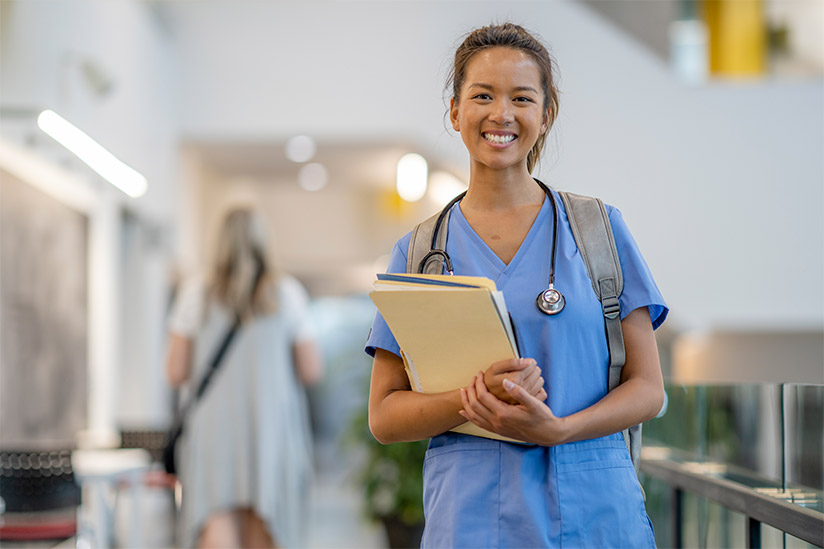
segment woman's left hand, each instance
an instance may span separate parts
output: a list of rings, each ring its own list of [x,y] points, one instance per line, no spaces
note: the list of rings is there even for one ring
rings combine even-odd
[[[515,383],[505,379],[504,385],[507,391],[518,403],[513,405],[502,401],[489,392],[484,382],[483,373],[479,373],[468,387],[461,390],[463,409],[459,412],[465,419],[482,428],[500,435],[536,444],[550,446],[563,443],[565,438],[563,418],[558,418],[546,404],[531,395]]]

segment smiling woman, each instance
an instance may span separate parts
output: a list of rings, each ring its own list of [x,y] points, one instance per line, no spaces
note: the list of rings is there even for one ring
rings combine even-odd
[[[503,293],[519,340],[522,358],[477,365],[479,373],[461,388],[439,393],[418,393],[411,390],[398,344],[383,318],[377,314],[365,351],[374,357],[369,405],[369,424],[375,438],[384,443],[431,438],[425,460],[423,480],[425,522],[423,547],[558,547],[562,546],[641,547],[655,546],[641,491],[621,431],[655,416],[663,403],[663,382],[652,328],[663,323],[668,310],[618,210],[605,206],[623,273],[623,291],[618,299],[626,358],[619,386],[607,392],[610,354],[604,332],[604,310],[594,292],[560,197],[531,176],[559,107],[553,61],[544,46],[523,28],[509,23],[479,28],[468,35],[456,52],[451,81],[450,119],[470,155],[469,190],[445,207],[450,216],[440,229],[446,232],[445,247],[455,274],[490,278]],[[552,317],[537,307],[535,296],[546,289],[551,260],[568,304]],[[411,232],[397,242],[390,258],[388,272],[405,272],[410,251]],[[527,442],[519,444],[450,432],[466,421],[502,436]]]

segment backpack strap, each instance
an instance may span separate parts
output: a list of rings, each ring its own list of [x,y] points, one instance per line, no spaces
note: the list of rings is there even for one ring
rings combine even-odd
[[[442,212],[438,212],[415,227],[412,232],[407,253],[407,273],[418,273],[421,261],[425,261],[421,273],[426,274],[442,274],[444,270],[444,263],[441,256],[429,253],[433,250],[445,251],[449,213],[448,209],[444,216],[436,243],[432,241],[433,230]]]
[[[620,307],[618,299],[623,289],[623,280],[621,268],[608,215],[601,199],[564,192],[559,192],[565,207],[570,226],[576,243],[583,260],[594,291],[597,297],[601,301],[609,350],[610,362],[608,389],[612,391],[620,382],[620,374],[626,358],[620,321]]]
[[[625,348],[621,326],[619,298],[623,289],[623,277],[609,218],[603,203],[600,199],[564,192],[559,192],[565,207],[570,226],[576,243],[583,260],[594,291],[602,305],[609,356],[608,391],[611,391],[620,384],[622,370],[626,360]],[[640,464],[641,436],[641,425],[635,425],[622,432],[633,463],[637,471]]]

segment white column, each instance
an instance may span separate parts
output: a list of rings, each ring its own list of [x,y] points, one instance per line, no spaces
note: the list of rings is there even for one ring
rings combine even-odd
[[[100,202],[90,216],[89,233],[89,359],[88,382],[88,430],[81,435],[80,445],[88,447],[111,447],[119,444],[118,433],[115,417],[115,397],[118,387],[119,314],[120,248],[121,227],[119,203],[112,190],[104,188],[100,194]]]

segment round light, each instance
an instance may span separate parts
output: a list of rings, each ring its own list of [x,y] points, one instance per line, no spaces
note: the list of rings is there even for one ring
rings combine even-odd
[[[420,200],[425,195],[427,186],[427,161],[419,154],[411,153],[404,156],[398,161],[396,179],[396,188],[399,195],[404,201],[413,202]]]
[[[311,137],[304,135],[299,135],[288,140],[286,144],[286,154],[287,158],[294,162],[299,163],[307,162],[309,160],[313,157],[316,151],[316,143]]]
[[[317,191],[323,188],[328,183],[328,174],[326,169],[321,163],[310,163],[302,167],[298,174],[298,182],[300,187],[308,191]]]

